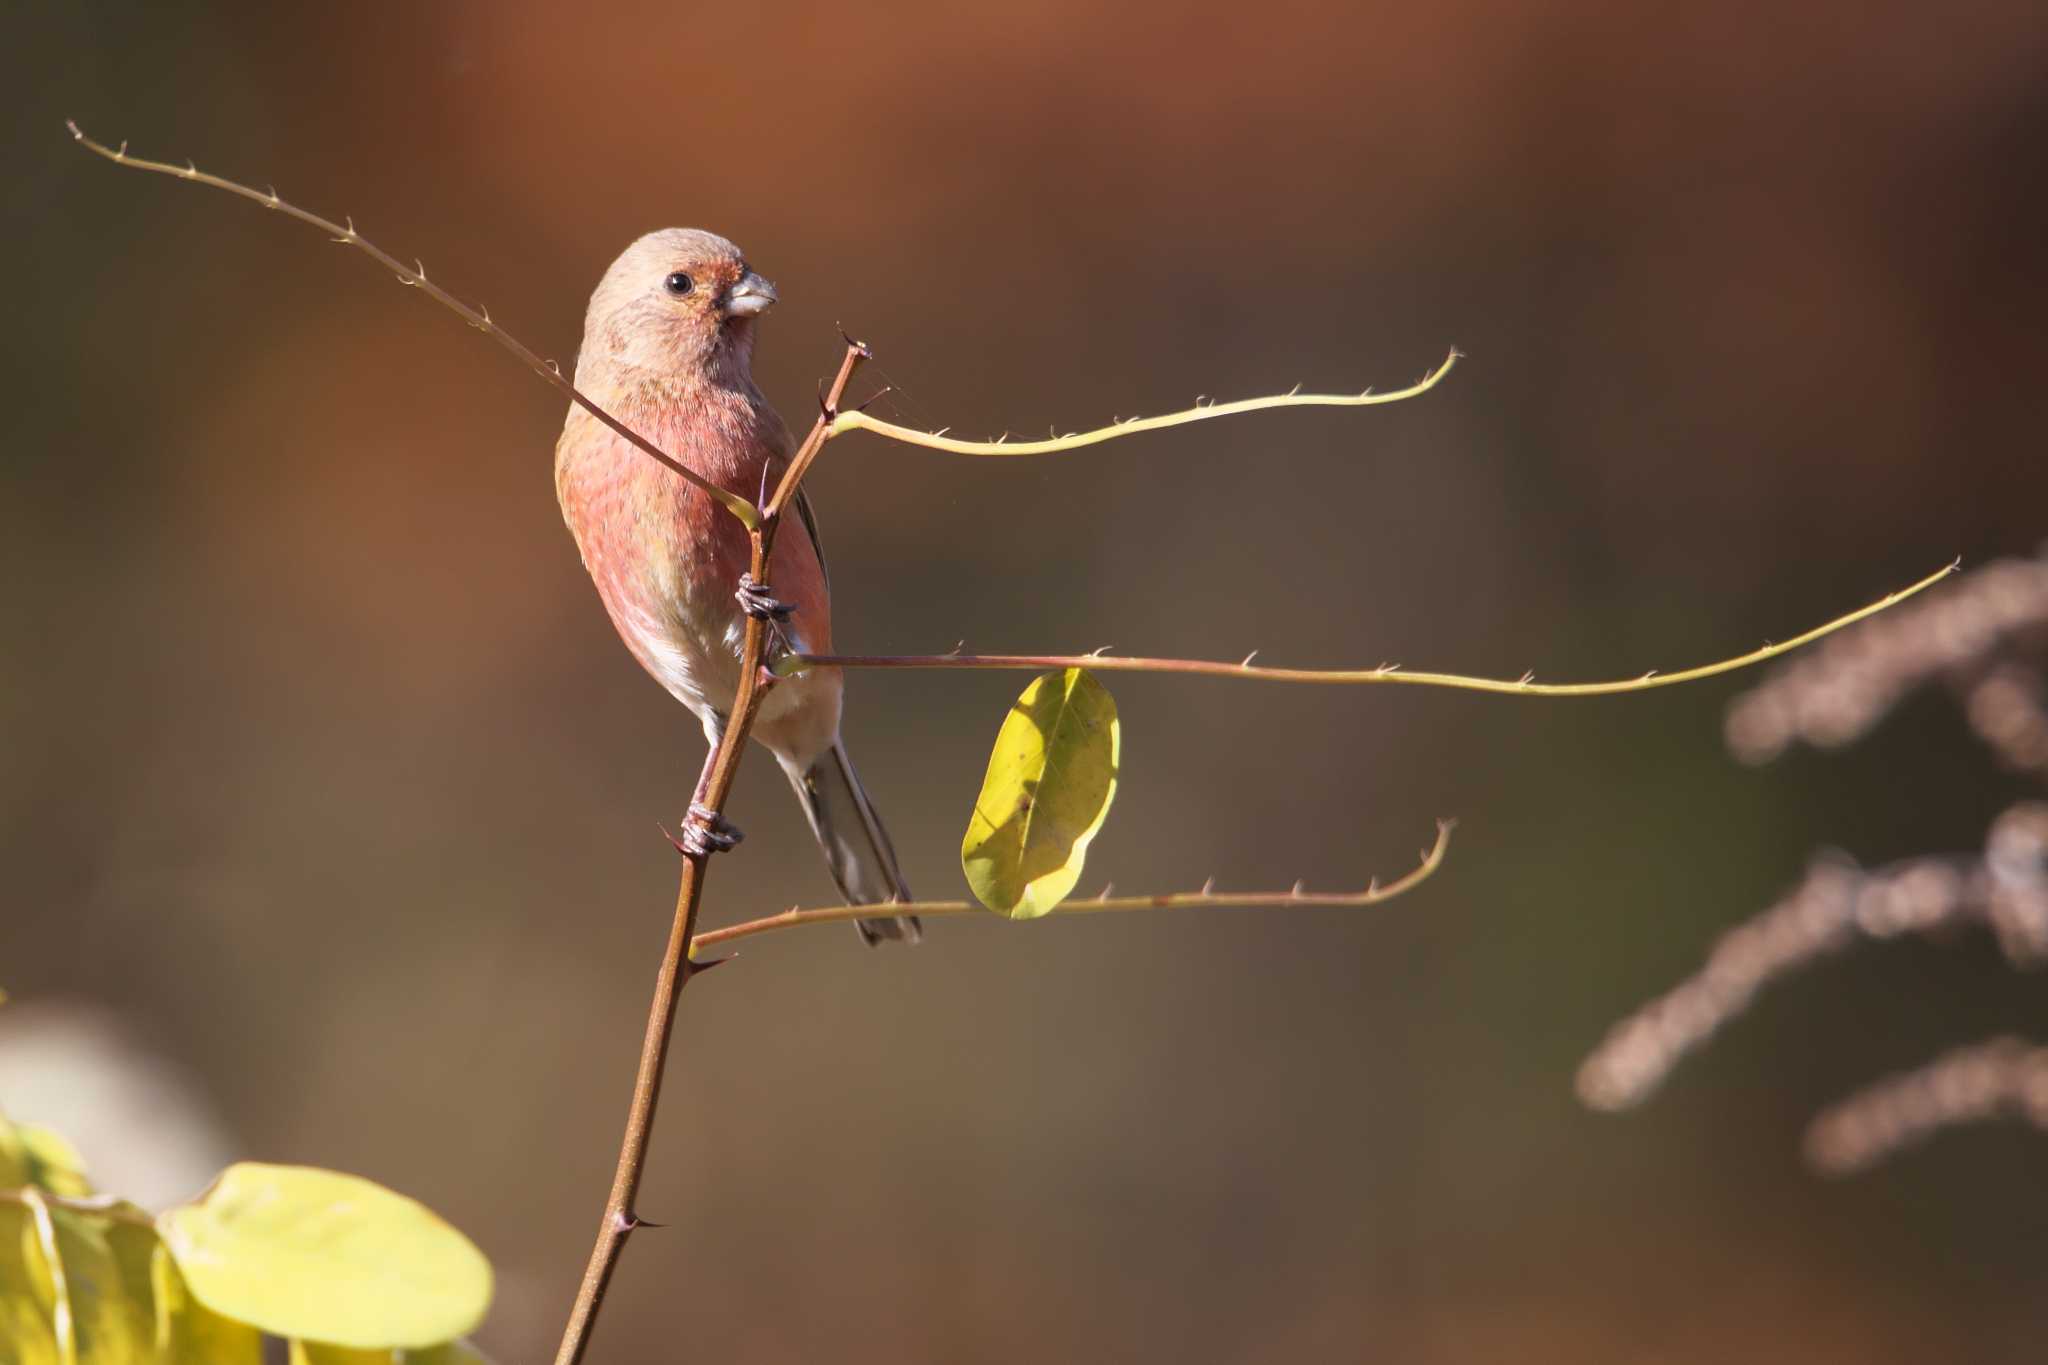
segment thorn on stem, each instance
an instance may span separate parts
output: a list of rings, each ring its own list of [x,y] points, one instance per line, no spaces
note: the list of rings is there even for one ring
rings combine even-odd
[[[642,1228],[664,1228],[666,1224],[645,1219],[632,1210],[622,1210],[614,1216],[615,1227],[623,1234],[629,1234]]]
[[[1240,664],[1240,668],[1248,668],[1259,652],[1256,648],[1244,657]]]
[[[1206,878],[1202,886],[1199,894],[1203,896],[1208,896],[1214,893],[1215,878],[1211,876]]]
[[[844,329],[843,325],[839,325],[840,334],[847,347],[864,359],[872,359],[872,351],[865,342],[855,339]]]

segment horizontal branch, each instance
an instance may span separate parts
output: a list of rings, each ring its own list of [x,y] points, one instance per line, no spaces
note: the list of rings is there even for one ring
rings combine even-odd
[[[1363,907],[1393,899],[1426,881],[1443,862],[1455,821],[1439,820],[1435,844],[1422,854],[1418,867],[1384,887],[1375,880],[1360,892],[1309,892],[1299,884],[1287,891],[1217,893],[1207,887],[1200,891],[1119,897],[1104,894],[1093,899],[1066,899],[1048,913],[1055,915],[1134,911],[1147,909]],[[795,908],[770,916],[696,934],[691,944],[692,959],[702,950],[776,930],[872,917],[881,908],[892,914],[913,914],[923,917],[993,913],[977,902],[956,900],[892,903],[883,907],[846,905],[809,909]]]
[[[200,170],[190,162],[182,166],[129,156],[124,143],[112,149],[85,135],[74,121],[66,124],[75,140],[98,155],[125,167],[162,174],[223,190],[326,232],[333,240],[364,252],[394,274],[404,284],[418,289],[497,341],[534,372],[642,452],[713,497],[750,529],[760,524],[760,512],[753,504],[706,480],[584,395],[561,371],[557,363],[544,360],[496,324],[485,309],[473,309],[428,280],[421,263],[409,267],[358,233],[351,218],[341,225],[281,199],[274,188],[265,192]]]
[[[1451,369],[1460,355],[1454,350],[1419,382],[1403,389],[1381,393],[1330,395],[1293,393],[1211,404],[1152,418],[1135,418],[1092,430],[1040,440],[1011,442],[1005,437],[992,441],[970,441],[896,425],[854,409],[837,414],[829,432],[834,437],[855,430],[869,431],[892,440],[950,453],[977,456],[1026,456],[1059,453],[1142,432],[1154,431],[1226,416],[1287,407],[1360,407],[1395,403],[1431,390]]]
[[[156,1223],[151,1215],[129,1201],[110,1195],[65,1196],[37,1187],[32,1186],[19,1188],[0,1188],[0,1202],[32,1206],[37,1202],[69,1212],[112,1220],[154,1230]]]
[[[1404,671],[1397,663],[1360,670],[1323,670],[1253,665],[1249,657],[1241,662],[1124,656],[1096,653],[1080,655],[971,654],[920,655],[854,655],[788,654],[771,666],[778,675],[787,676],[811,667],[914,669],[1045,670],[1079,668],[1102,672],[1147,672],[1277,682],[1335,685],[1398,684],[1534,696],[1598,696],[1636,692],[1689,682],[1745,668],[1773,659],[1863,620],[1925,590],[1958,570],[1959,560],[1900,591],[1786,641],[1768,645],[1741,656],[1672,673],[1651,672],[1632,679],[1581,683],[1537,683],[1529,674],[1518,680],[1492,679],[1444,673]]]

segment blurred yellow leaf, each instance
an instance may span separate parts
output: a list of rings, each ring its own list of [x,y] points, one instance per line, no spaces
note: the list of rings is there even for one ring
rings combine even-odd
[[[52,1286],[34,1210],[26,1203],[0,1200],[0,1352],[9,1365],[61,1365],[62,1360],[51,1316]]]
[[[211,1310],[280,1336],[359,1348],[432,1347],[464,1335],[480,1322],[492,1297],[492,1268],[472,1242],[419,1203],[359,1177],[313,1168],[241,1163],[231,1166],[197,1202],[169,1210],[158,1218],[158,1228],[194,1297]]]
[[[59,1196],[74,1198],[89,1196],[93,1190],[85,1172],[84,1160],[68,1140],[51,1129],[25,1124],[18,1131],[26,1150],[30,1183]]]
[[[289,1365],[394,1365],[413,1354],[391,1348],[377,1349],[360,1349],[294,1339],[290,1344]]]
[[[149,1271],[156,1311],[155,1336],[159,1359],[166,1365],[182,1365],[183,1361],[210,1365],[262,1365],[263,1351],[261,1336],[255,1327],[216,1314],[193,1297],[167,1247],[149,1233],[150,1255]]]
[[[83,1159],[67,1140],[52,1130],[31,1125],[16,1125],[0,1115],[0,1190],[31,1186],[65,1197],[84,1197],[92,1193]]]
[[[1014,919],[1044,916],[1069,894],[1080,877],[1088,845],[1105,820],[1116,789],[1120,751],[1120,726],[1113,697],[1092,676],[1079,668],[1038,676],[1023,692],[1001,725],[962,845],[962,867],[971,889],[985,907]]]
[[[362,1350],[294,1339],[290,1344],[289,1365],[488,1365],[484,1358],[464,1342],[454,1341],[423,1349]]]
[[[53,1203],[39,1191],[30,1188],[0,1207],[0,1230],[5,1240],[0,1256],[0,1360],[67,1365],[153,1365],[156,1360],[150,1287],[146,1277],[134,1275],[137,1263],[116,1253],[112,1235],[116,1218],[135,1215],[131,1206],[114,1204],[104,1210],[76,1210]]]
[[[68,1299],[77,1365],[150,1365],[155,1359],[153,1302],[147,1274],[134,1275],[138,1263],[117,1256],[110,1219],[52,1205],[49,1210]]]

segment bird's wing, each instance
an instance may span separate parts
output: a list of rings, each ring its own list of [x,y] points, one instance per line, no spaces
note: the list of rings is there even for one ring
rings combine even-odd
[[[811,540],[819,565],[821,578],[829,595],[830,588],[829,573],[816,516],[807,489],[799,488],[794,498],[795,507]]]

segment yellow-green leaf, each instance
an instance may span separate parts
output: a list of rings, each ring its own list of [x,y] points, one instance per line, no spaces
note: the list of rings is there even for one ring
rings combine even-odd
[[[31,1186],[65,1197],[84,1197],[92,1193],[82,1158],[66,1139],[52,1130],[31,1125],[16,1125],[0,1115],[0,1189]]]
[[[1088,845],[1105,820],[1116,789],[1120,751],[1120,728],[1114,700],[1093,676],[1078,668],[1039,676],[1023,692],[1001,725],[962,845],[962,867],[971,889],[985,907],[1012,918],[1027,919],[1047,914],[1070,893],[1080,877]]]
[[[149,1269],[156,1310],[155,1337],[160,1360],[169,1365],[190,1361],[207,1365],[261,1365],[263,1354],[261,1335],[255,1327],[216,1314],[193,1297],[167,1247],[153,1236]]]
[[[25,1124],[17,1130],[25,1147],[30,1182],[51,1193],[70,1198],[83,1198],[93,1193],[83,1158],[67,1139],[51,1129]]]
[[[114,1229],[108,1219],[52,1205],[50,1213],[68,1292],[78,1365],[150,1365],[154,1360],[154,1312],[148,1278],[135,1275],[136,1263],[115,1253]]]
[[[116,1218],[135,1215],[131,1205],[110,1205],[105,1211],[65,1208],[31,1188],[5,1206],[9,1216],[0,1222],[10,1233],[0,1277],[0,1345],[22,1361],[55,1361],[62,1365],[154,1365],[153,1312],[147,1278],[133,1275],[134,1259],[117,1254],[113,1238]]]
[[[62,1360],[51,1312],[52,1283],[35,1212],[27,1203],[0,1200],[0,1346],[9,1365],[61,1365]]]
[[[402,1357],[411,1355],[392,1348],[374,1349],[360,1349],[294,1339],[290,1344],[289,1365],[399,1365]]]
[[[422,1349],[361,1350],[295,1339],[290,1344],[289,1365],[487,1365],[483,1357],[465,1342],[453,1341]]]
[[[490,1302],[493,1275],[485,1257],[466,1237],[417,1202],[358,1177],[313,1168],[240,1163],[230,1167],[197,1202],[169,1210],[158,1218],[159,1230],[194,1297],[211,1310],[281,1336],[358,1348],[431,1347],[463,1335],[479,1324]]]

